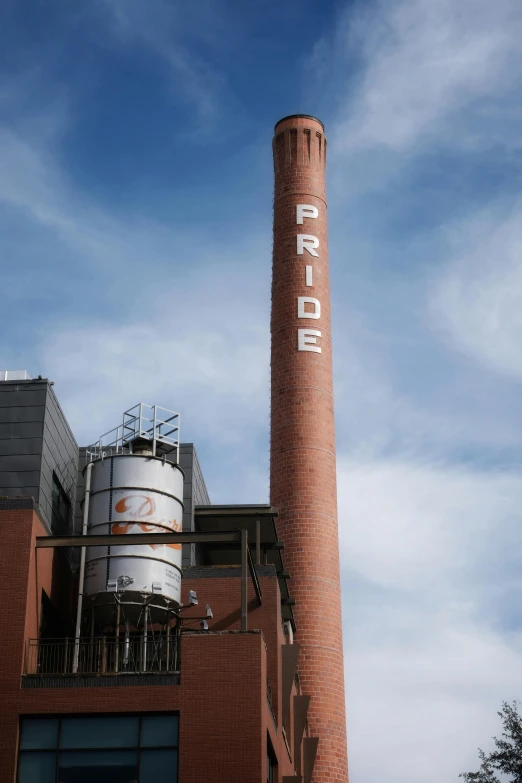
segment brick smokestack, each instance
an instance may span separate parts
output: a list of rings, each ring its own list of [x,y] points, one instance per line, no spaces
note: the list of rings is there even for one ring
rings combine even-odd
[[[297,630],[295,642],[301,645],[299,674],[303,692],[312,696],[308,715],[310,735],[320,737],[312,783],[348,783],[338,533],[331,332],[325,181],[326,141],[322,122],[308,115],[292,115],[277,122],[273,144],[275,178],[271,337],[271,504],[279,510],[278,530],[285,543],[285,562],[291,574],[291,592],[296,601],[295,611]]]

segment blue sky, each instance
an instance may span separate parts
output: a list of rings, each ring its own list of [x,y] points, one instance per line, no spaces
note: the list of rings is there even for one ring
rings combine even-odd
[[[476,748],[498,731],[496,709],[522,694],[521,534],[522,208],[519,194],[522,172],[522,7],[514,0],[391,0],[342,3],[200,1],[190,4],[164,0],[95,0],[83,5],[57,0],[4,1],[0,9],[0,259],[3,285],[0,365],[49,376],[80,443],[89,442],[118,422],[122,411],[141,399],[180,411],[183,440],[195,440],[213,502],[264,502],[268,494],[269,332],[272,191],[271,140],[273,124],[294,111],[315,114],[324,121],[329,141],[328,188],[348,722],[351,775],[355,783],[446,783],[476,765]]]

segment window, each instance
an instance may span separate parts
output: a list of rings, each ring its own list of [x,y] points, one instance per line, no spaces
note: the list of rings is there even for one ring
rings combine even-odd
[[[53,532],[57,532],[68,533],[71,513],[71,503],[55,473],[53,473],[52,480],[52,519],[51,521]]]
[[[274,783],[277,779],[277,759],[274,752],[272,744],[268,735],[267,736],[267,744],[266,767],[266,777],[267,783]]]
[[[21,724],[18,783],[125,783],[155,783],[159,780],[177,781],[179,717],[174,714],[155,714],[157,715],[40,717],[22,719]]]

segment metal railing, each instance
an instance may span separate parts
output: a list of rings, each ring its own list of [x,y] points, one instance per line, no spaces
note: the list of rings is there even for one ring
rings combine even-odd
[[[179,636],[162,634],[152,638],[134,637],[106,637],[82,638],[78,643],[71,637],[63,639],[29,639],[27,645],[25,673],[29,675],[69,675],[74,673],[81,675],[102,675],[150,673],[173,673],[179,671]],[[77,671],[73,671],[76,653],[78,660]]]
[[[158,406],[150,406],[141,402],[123,413],[123,420],[121,424],[100,436],[97,442],[87,447],[86,453],[89,459],[97,459],[103,456],[110,456],[132,450],[132,442],[139,438],[151,441],[153,453],[156,454],[156,443],[160,443],[170,451],[176,451],[176,462],[179,462],[179,431],[180,417],[178,413]]]

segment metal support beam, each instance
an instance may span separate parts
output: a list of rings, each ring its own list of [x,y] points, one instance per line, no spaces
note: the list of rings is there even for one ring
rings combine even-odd
[[[290,698],[297,668],[298,660],[301,648],[300,644],[284,644],[282,647],[282,711],[283,727],[288,725],[290,710]]]
[[[294,713],[294,764],[297,772],[301,774],[301,749],[304,732],[307,720],[308,710],[311,696],[307,695],[295,695],[293,699]]]
[[[247,577],[249,550],[248,549],[248,531],[242,528],[241,533],[241,631],[246,633],[248,625],[247,615],[248,613],[248,586]]]
[[[319,737],[305,737],[303,740],[303,756],[304,778],[304,783],[311,783],[319,741]]]
[[[258,599],[259,605],[262,605],[262,593],[261,588],[256,571],[249,548],[247,546],[248,558],[248,563],[249,569],[257,599]]]
[[[100,546],[114,546],[116,542],[127,546],[132,545],[201,543],[205,544],[228,543],[239,543],[241,539],[240,530],[231,532],[219,532],[161,533],[137,534],[126,534],[116,541],[117,536],[111,535],[71,536],[64,537],[44,536],[36,538],[36,548],[54,548]]]
[[[261,565],[261,523],[260,519],[256,519],[256,565]]]

